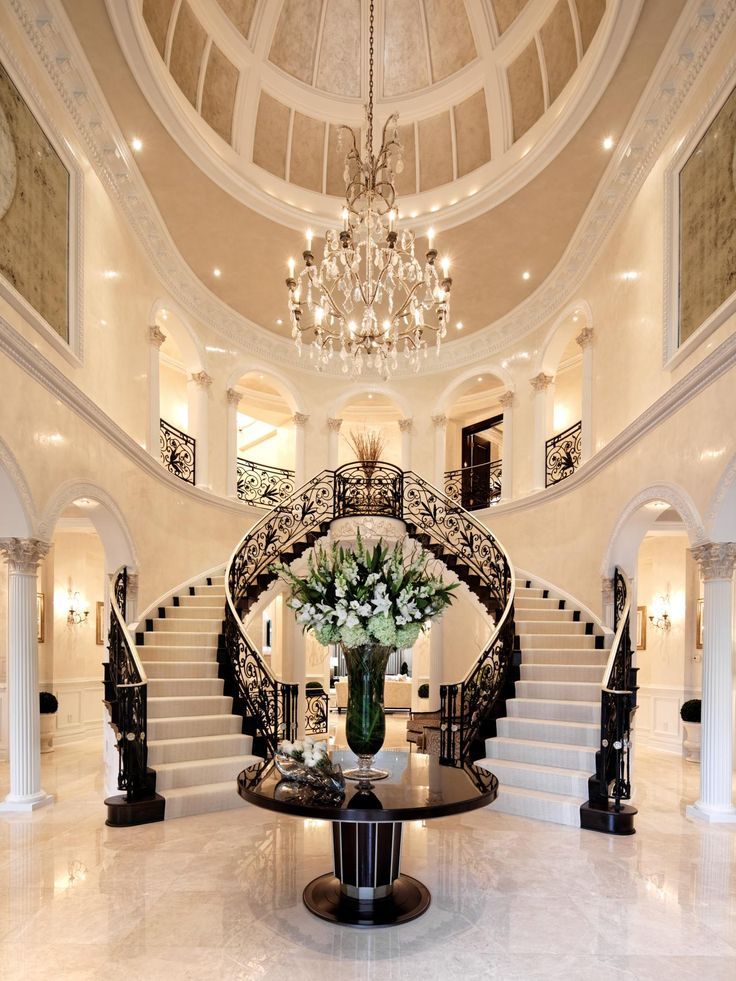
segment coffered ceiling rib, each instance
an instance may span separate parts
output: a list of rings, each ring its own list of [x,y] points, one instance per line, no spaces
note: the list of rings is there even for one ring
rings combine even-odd
[[[535,43],[540,66],[544,104],[545,113],[549,108],[551,103],[550,96],[550,89],[545,54],[540,34],[537,32],[534,36]]]
[[[174,32],[178,19],[183,0],[175,0],[172,9],[166,34],[166,39],[164,53],[164,60],[167,68],[170,68],[171,54]]]
[[[196,110],[202,116],[202,98],[209,59],[213,44],[213,39],[211,35],[206,40],[199,71],[196,98]]]
[[[577,63],[580,64],[583,56],[583,45],[579,17],[577,7],[575,0],[567,0],[571,18],[576,47]]]

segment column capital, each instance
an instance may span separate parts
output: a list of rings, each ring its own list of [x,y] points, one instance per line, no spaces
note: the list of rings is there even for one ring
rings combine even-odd
[[[0,542],[0,549],[11,572],[32,574],[36,572],[39,563],[46,556],[50,549],[50,543],[38,539],[2,538]]]
[[[541,392],[546,390],[554,380],[554,376],[545,374],[544,372],[541,372],[530,379],[530,383],[535,392]]]
[[[228,388],[226,391],[226,398],[228,403],[231,404],[238,405],[242,397],[242,393],[237,390],[233,388]]]
[[[613,579],[606,576],[601,576],[601,585],[602,595],[604,603],[612,603],[614,600],[615,591]]]
[[[292,417],[293,424],[297,427],[304,427],[307,423],[310,415],[298,412],[295,412]]]
[[[402,418],[398,420],[398,426],[401,433],[407,433],[411,432],[413,425],[413,418]]]
[[[155,324],[148,327],[148,340],[151,345],[159,349],[166,339],[166,334]]]
[[[327,426],[329,431],[332,432],[339,433],[343,420],[342,418],[327,417]]]
[[[213,379],[206,371],[201,371],[196,373],[191,374],[190,379],[192,381],[197,385],[205,389],[209,389],[212,384]]]
[[[701,573],[705,581],[712,580],[730,580],[733,575],[734,568],[736,564],[736,543],[706,543],[690,549],[691,555],[699,564]]]
[[[431,418],[435,428],[442,428],[446,427],[448,420],[446,414],[443,413],[441,414],[432,415]]]
[[[507,409],[512,407],[514,403],[514,392],[510,391],[505,391],[501,396],[499,400],[500,404],[502,408]]]
[[[594,334],[594,330],[592,327],[586,326],[581,331],[579,335],[575,339],[579,347],[583,350],[592,344]]]

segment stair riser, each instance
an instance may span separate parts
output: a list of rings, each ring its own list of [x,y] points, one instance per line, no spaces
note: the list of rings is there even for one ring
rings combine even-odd
[[[160,679],[212,679],[218,677],[218,665],[216,660],[204,661],[148,661],[143,661],[143,666],[149,680]]]
[[[245,735],[232,734],[220,736],[215,739],[205,741],[183,737],[183,742],[171,744],[153,741],[149,742],[148,761],[150,766],[155,767],[160,764],[172,763],[221,757],[229,757],[237,755],[250,755],[252,748],[252,738]]]
[[[600,685],[593,685],[577,683],[520,681],[515,683],[515,693],[518,698],[531,699],[573,701],[590,702],[600,698]]]
[[[523,603],[528,599],[542,599],[544,591],[542,588],[532,587],[528,588],[523,586],[517,586],[516,595],[520,602]]]
[[[597,747],[600,743],[600,732],[598,726],[581,726],[553,721],[539,720],[531,720],[507,717],[497,720],[497,731],[499,736],[511,738],[578,745],[588,747]]]
[[[171,646],[148,643],[139,648],[140,653],[142,650],[144,663],[176,662],[183,665],[193,662],[217,664],[217,645],[206,647],[199,645],[175,647]]]
[[[519,634],[522,654],[526,648],[537,649],[556,650],[562,652],[566,649],[589,649],[594,650],[596,638],[592,635],[578,634],[548,634],[535,633],[531,634]]]
[[[204,813],[225,811],[247,806],[247,802],[240,797],[233,782],[228,781],[215,790],[207,790],[203,791],[192,787],[190,793],[182,796],[166,798],[165,821]]]
[[[601,685],[603,677],[603,667],[598,665],[530,665],[522,663],[520,673],[522,681],[576,682],[580,682]]]
[[[164,717],[159,719],[149,717],[148,724],[148,735],[150,740],[180,739],[233,734],[240,734],[243,722],[242,717],[229,714],[222,715],[175,718]]]
[[[522,658],[524,666],[550,664],[568,666],[579,664],[589,665],[596,664],[602,672],[607,662],[608,656],[608,651],[589,649],[576,649],[559,651],[551,650],[528,650],[524,649]]]
[[[560,701],[538,698],[519,697],[507,701],[506,706],[508,718],[532,718],[592,724],[597,724],[600,720],[600,702]]]
[[[151,678],[148,684],[149,697],[162,697],[171,698],[184,697],[217,696],[223,694],[223,680],[216,678],[167,678],[163,679]]]
[[[166,789],[176,789],[186,787],[194,787],[198,785],[224,782],[232,779],[234,785],[238,775],[248,764],[254,762],[254,758],[245,756],[241,759],[205,760],[193,761],[190,766],[188,763],[177,764],[176,769],[167,770],[160,765],[157,770],[156,783],[156,791],[165,794]]]
[[[500,739],[496,737],[486,740],[486,756],[491,759],[499,759],[527,763],[542,766],[560,767],[594,773],[595,769],[595,750],[587,747],[530,746],[524,743],[510,739]]]
[[[184,632],[198,634],[220,634],[222,625],[222,616],[212,619],[164,618],[153,618],[153,628],[155,632]]]
[[[167,606],[164,608],[166,621],[185,621],[201,619],[217,622],[221,621],[224,617],[224,608],[219,606],[210,606],[193,607],[187,606]]]
[[[517,625],[517,632],[528,635],[541,634],[552,634],[571,635],[586,634],[586,624],[580,621],[566,620],[531,620],[523,621],[519,617],[520,625]]]
[[[174,717],[227,714],[232,714],[232,699],[224,696],[217,697],[184,699],[185,698],[148,698],[148,719],[158,719]]]
[[[523,616],[526,610],[531,611],[545,610],[554,611],[559,610],[559,600],[552,598],[530,597],[524,595],[520,595],[517,589],[515,601],[515,609]]]
[[[203,634],[205,633],[162,631],[154,632],[146,631],[144,635],[144,647],[182,646],[189,647],[196,647],[202,650],[217,650],[219,633]]]
[[[500,790],[507,786],[511,786],[522,789],[575,797],[582,802],[588,798],[588,790],[587,777],[574,774],[571,770],[570,774],[561,774],[551,768],[547,769],[531,770],[523,768],[515,768],[513,764],[507,764],[497,760],[493,767],[493,772],[498,777]]]
[[[575,622],[574,617],[574,610],[570,609],[561,610],[556,607],[552,607],[535,610],[523,610],[515,608],[515,618],[517,623],[555,622],[560,622],[571,623]]]
[[[580,827],[579,805],[574,802],[567,802],[549,801],[542,798],[535,798],[531,792],[527,795],[505,793],[501,789],[497,799],[492,806],[495,811],[522,817],[530,818],[572,827]]]
[[[214,594],[200,595],[189,595],[185,594],[179,596],[179,605],[177,609],[181,610],[186,609],[195,609],[203,607],[207,609],[219,605],[214,597]],[[222,609],[224,610],[224,591]]]

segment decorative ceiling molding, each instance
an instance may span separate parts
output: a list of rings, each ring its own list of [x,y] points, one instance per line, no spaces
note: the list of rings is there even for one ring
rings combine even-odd
[[[449,371],[490,358],[550,320],[579,287],[620,215],[643,183],[682,104],[736,10],[736,0],[692,0],[684,10],[586,212],[558,264],[540,287],[511,313],[465,339],[455,340],[443,347],[442,358],[425,366],[425,374]],[[181,257],[138,169],[59,0],[10,0],[10,4],[35,52],[68,111],[91,162],[104,185],[119,204],[161,280],[175,299],[197,319],[242,349],[245,355],[298,370],[307,368],[295,354],[292,341],[278,336],[236,313],[207,289]],[[324,373],[338,376],[339,367]]]

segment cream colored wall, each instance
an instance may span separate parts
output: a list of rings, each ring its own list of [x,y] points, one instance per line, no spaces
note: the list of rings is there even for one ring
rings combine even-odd
[[[188,432],[188,402],[186,372],[166,363],[161,363],[159,371],[160,397],[160,417],[184,432]]]
[[[553,421],[553,433],[558,434],[582,419],[582,358],[575,363],[557,372],[555,379]]]
[[[240,452],[239,456],[254,462],[276,467],[293,470],[295,465],[294,436],[294,428],[292,424],[276,427],[271,436],[259,443]]]

